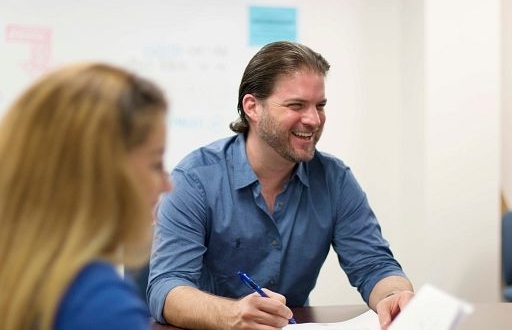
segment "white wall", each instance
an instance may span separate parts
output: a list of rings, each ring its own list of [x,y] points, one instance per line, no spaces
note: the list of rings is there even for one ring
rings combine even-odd
[[[362,69],[359,78],[366,91],[358,96],[354,117],[359,120],[348,134],[358,141],[349,152],[350,163],[364,186],[382,223],[385,236],[391,241],[393,250],[416,287],[428,282],[469,301],[499,301],[499,287],[499,222],[501,99],[501,1],[430,0],[418,1],[368,1],[357,2],[359,22],[363,27],[359,35],[362,54],[357,54],[357,60]],[[358,303],[351,293],[346,292],[345,283],[339,286],[340,276],[336,275],[336,262],[332,254],[311,300],[312,304]],[[347,155],[347,149],[339,150],[336,154]],[[341,299],[331,293],[341,291]]]
[[[502,37],[503,47],[502,57],[503,69],[503,75],[502,98],[503,102],[502,131],[502,182],[503,193],[508,207],[512,209],[512,0],[503,0],[502,15],[503,33]]]
[[[432,260],[428,280],[459,293],[462,297],[473,300],[487,301],[497,299],[499,287],[499,242],[498,235],[500,226],[499,198],[500,180],[501,58],[501,41],[500,34],[501,22],[500,1],[459,0],[455,1],[431,0],[426,7],[426,73],[427,181],[426,192],[428,235],[427,250],[444,257]],[[461,240],[451,240],[459,236]]]
[[[42,4],[35,0],[5,0],[0,3],[0,28],[13,23],[51,28],[52,34],[50,66],[81,59],[102,59],[126,66],[158,81],[171,96],[173,117],[184,121],[171,121],[171,164],[197,145],[228,133],[227,122],[235,117],[236,90],[244,66],[257,47],[247,47],[247,5],[297,6],[298,10],[299,40],[325,55],[332,65],[327,82],[327,125],[319,147],[340,157],[351,167],[365,190],[394,252],[416,287],[428,282],[470,301],[499,301],[499,186],[511,187],[511,173],[503,184],[500,166],[512,168],[511,152],[501,160],[502,148],[510,150],[510,143],[501,143],[502,135],[511,142],[510,132],[500,121],[502,114],[501,77],[505,71],[504,86],[511,86],[510,62],[501,69],[501,17],[506,15],[499,0],[275,0],[175,1],[148,0],[144,2],[113,0],[107,2],[95,0],[81,1],[47,0]],[[10,43],[0,38],[0,113],[17,92],[35,77],[24,70],[19,61],[29,56],[27,45]],[[362,303],[360,296],[348,283],[334,256],[330,254],[310,302],[316,305]],[[510,109],[510,93],[504,93],[503,105]],[[505,115],[509,128],[512,120],[510,110]],[[509,18],[504,25],[509,32],[512,24]],[[503,0],[510,10],[512,0]],[[510,55],[510,42],[504,51]]]

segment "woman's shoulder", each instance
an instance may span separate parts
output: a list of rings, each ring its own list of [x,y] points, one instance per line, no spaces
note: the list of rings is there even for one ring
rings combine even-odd
[[[149,314],[145,303],[140,299],[133,286],[124,280],[114,265],[104,262],[96,261],[87,265],[79,272],[66,291],[60,304],[56,319],[55,329],[93,329],[97,330],[104,329],[149,329]]]

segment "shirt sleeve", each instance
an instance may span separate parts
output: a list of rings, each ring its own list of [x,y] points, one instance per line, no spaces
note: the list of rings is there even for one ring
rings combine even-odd
[[[364,300],[368,303],[370,294],[377,282],[385,277],[394,275],[406,277],[400,265],[394,257],[389,247],[389,243],[383,238],[380,226],[374,213],[369,205],[368,199],[348,167],[343,176],[338,178],[337,201],[336,215],[337,219],[334,232],[333,246],[338,256],[341,266],[346,273],[351,284],[357,287]]]
[[[206,251],[205,243],[206,227],[206,211],[204,191],[199,181],[193,176],[177,168],[172,172],[173,191],[163,196],[158,208],[152,254],[150,262],[150,272],[147,293],[150,312],[155,319],[162,323],[167,323],[162,314],[167,294],[176,286],[187,286],[198,287],[198,282],[201,272],[203,256]]]

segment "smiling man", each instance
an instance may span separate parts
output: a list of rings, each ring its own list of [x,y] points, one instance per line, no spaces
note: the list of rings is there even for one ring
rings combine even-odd
[[[338,255],[341,266],[369,306],[378,312],[383,330],[413,296],[412,286],[390,251],[388,242],[382,237],[380,227],[364,193],[349,168],[339,158],[316,150],[326,119],[325,77],[329,69],[329,63],[319,54],[304,45],[290,42],[275,42],[265,46],[248,62],[239,87],[238,110],[239,118],[229,126],[237,134],[196,150],[184,158],[171,173],[175,190],[163,197],[159,208],[151,262],[150,278],[147,293],[152,314],[159,321],[190,329],[281,329],[293,315],[289,307],[306,305],[331,245]],[[251,292],[238,278],[237,271],[247,272],[265,291],[270,299]]]

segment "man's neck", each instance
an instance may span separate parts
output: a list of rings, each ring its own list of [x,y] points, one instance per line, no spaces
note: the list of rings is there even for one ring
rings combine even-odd
[[[270,212],[273,213],[275,199],[279,193],[283,191],[284,186],[289,179],[293,171],[295,164],[283,158],[271,148],[267,145],[262,145],[248,139],[246,142],[246,151],[249,162],[253,170],[260,181],[262,193]]]

